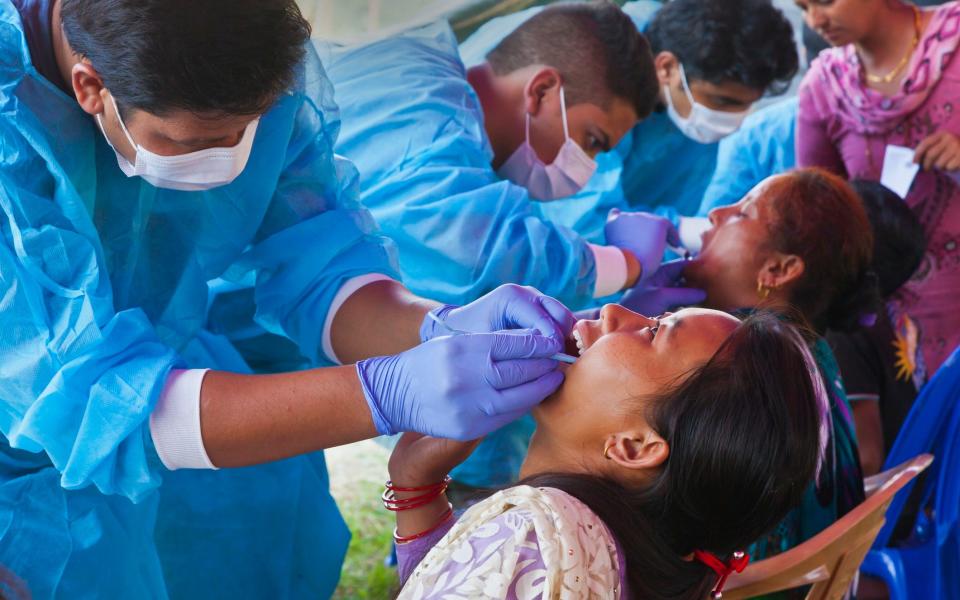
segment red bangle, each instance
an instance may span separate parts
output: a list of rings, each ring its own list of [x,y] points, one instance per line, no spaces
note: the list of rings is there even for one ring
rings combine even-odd
[[[417,488],[398,488],[392,485],[392,482],[387,482],[386,487],[381,497],[384,507],[388,510],[395,512],[423,507],[431,503],[446,492],[450,479],[448,475],[441,483]],[[396,491],[407,492],[426,491],[423,494],[407,498],[400,499],[396,498]]]
[[[449,520],[453,515],[453,507],[448,502],[448,509],[443,513],[438,521],[430,528],[420,533],[408,536],[399,536],[396,529],[394,531],[394,541],[398,544],[404,544],[424,537],[434,532]]]
[[[441,487],[446,488],[451,480],[450,476],[448,474],[441,482],[424,486],[416,487],[403,487],[395,486],[392,481],[386,481],[386,488],[391,491],[398,492],[408,492],[431,491]]]
[[[389,497],[382,497],[383,502],[386,509],[393,512],[397,512],[419,508],[430,504],[435,500],[443,495],[443,489],[440,492],[409,499],[404,501],[393,499]]]

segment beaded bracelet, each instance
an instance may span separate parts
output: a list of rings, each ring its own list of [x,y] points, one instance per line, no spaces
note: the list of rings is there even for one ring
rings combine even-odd
[[[425,531],[409,536],[400,536],[395,528],[393,536],[396,544],[404,544],[424,537],[434,532],[449,520],[453,515],[453,509],[452,505],[448,503],[448,507],[435,524]]]

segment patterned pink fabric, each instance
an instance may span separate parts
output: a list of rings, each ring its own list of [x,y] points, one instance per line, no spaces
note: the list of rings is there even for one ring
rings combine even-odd
[[[865,86],[858,56],[853,45],[824,51],[813,63],[800,89],[800,111],[796,135],[798,166],[822,166],[853,179],[880,180],[886,145],[897,145],[915,148],[925,138],[939,131],[948,131],[960,137],[960,116],[955,114],[960,108],[960,60],[953,60],[960,43],[960,3],[953,1],[935,9],[921,39],[919,50],[912,58],[900,92],[888,98]],[[957,173],[922,172],[917,177],[906,199],[924,226],[928,239],[928,251],[917,273],[897,294],[892,303],[895,310],[912,318],[920,327],[922,356],[931,375],[960,342],[960,187]]]

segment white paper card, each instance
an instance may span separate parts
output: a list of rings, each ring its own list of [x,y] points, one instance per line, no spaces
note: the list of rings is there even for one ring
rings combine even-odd
[[[887,145],[885,153],[880,183],[901,197],[905,198],[919,170],[919,165],[914,162],[915,151],[910,148],[894,145]]]

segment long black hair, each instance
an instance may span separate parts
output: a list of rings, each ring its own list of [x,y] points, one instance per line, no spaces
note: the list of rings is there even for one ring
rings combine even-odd
[[[827,402],[818,371],[803,338],[794,327],[768,313],[758,312],[747,317],[710,360],[644,406],[651,406],[648,421],[669,444],[669,457],[647,486],[635,490],[609,478],[572,474],[541,474],[522,481],[523,485],[557,488],[581,500],[603,520],[623,548],[628,582],[633,597],[648,599],[704,599],[717,580],[714,571],[689,556],[694,550],[708,550],[724,560],[763,536],[795,508],[817,472],[823,447]]]

